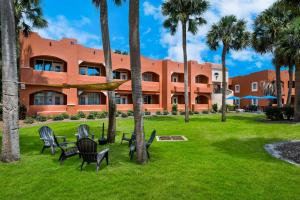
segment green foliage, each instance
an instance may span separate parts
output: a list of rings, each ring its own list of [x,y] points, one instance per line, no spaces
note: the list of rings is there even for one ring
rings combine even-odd
[[[52,118],[53,121],[60,121],[64,120],[64,116],[62,115],[54,115]]]
[[[67,113],[63,113],[61,114],[64,119],[69,119],[69,115]]]
[[[290,106],[286,106],[282,108],[283,115],[285,116],[287,120],[291,120],[294,116],[294,108]]]
[[[145,110],[144,115],[148,116],[152,114],[150,113],[152,112],[146,111]]]
[[[194,111],[194,114],[197,114],[195,115],[199,114],[199,111]]]
[[[80,111],[76,114],[81,118],[85,118],[86,116],[84,112]]]
[[[209,111],[208,110],[204,110],[203,112],[202,110],[202,114],[209,114]]]
[[[128,110],[127,113],[128,116],[133,116],[134,114],[135,113],[131,110]]]
[[[156,111],[156,115],[162,115],[161,111]]]
[[[174,115],[178,115],[178,112],[176,111],[172,111],[172,113],[170,114]]]
[[[34,119],[31,117],[26,117],[24,121],[25,124],[33,124],[34,123]]]
[[[167,110],[164,110],[163,112],[163,116],[164,114],[165,116],[170,114],[169,113]]]
[[[70,120],[79,120],[81,118],[77,115],[72,115],[70,118]]]
[[[173,104],[172,107],[172,112],[178,112],[178,105],[177,104]]]
[[[122,113],[121,116],[123,118],[127,118],[128,116],[128,114],[126,113]]]
[[[19,118],[20,120],[24,120],[26,118],[27,114],[27,109],[25,105],[21,104],[20,106],[19,104]]]
[[[35,120],[39,122],[43,122],[47,121],[47,117],[46,116],[38,115],[35,117]]]
[[[236,106],[234,105],[230,105],[228,104],[226,105],[227,111],[235,111],[236,110]]]
[[[213,104],[212,107],[213,112],[217,113],[218,111],[218,104]]]
[[[269,106],[271,107],[266,107],[265,112],[267,119],[273,120],[275,121],[279,120],[283,120],[284,119],[282,109],[278,107],[273,107]]]
[[[93,120],[96,119],[96,115],[95,117],[94,113],[89,113],[87,117],[87,119]]]
[[[189,111],[189,115],[194,115],[194,112],[193,111]]]
[[[180,111],[180,115],[185,115],[185,111]]]

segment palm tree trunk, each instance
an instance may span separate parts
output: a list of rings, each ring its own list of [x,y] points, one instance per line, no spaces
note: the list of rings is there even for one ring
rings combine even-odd
[[[296,63],[295,79],[295,96],[294,113],[294,119],[296,122],[300,122],[300,63],[298,63],[297,65]]]
[[[17,72],[16,37],[15,23],[14,12],[14,0],[0,0],[1,26],[2,53],[2,61],[3,59],[2,68],[3,96],[3,128],[2,147],[2,151],[1,160],[5,162],[9,162],[18,161],[20,158],[19,137],[18,116],[18,81]]]
[[[222,120],[220,121],[225,122],[226,122],[226,93],[227,89],[226,74],[226,56],[227,50],[226,46],[224,46],[222,52]]]
[[[101,0],[100,3],[100,18],[102,37],[104,55],[105,61],[106,75],[106,79],[108,83],[112,82],[113,81],[112,62],[111,53],[110,40],[109,31],[108,20],[108,16],[107,1],[105,0]],[[115,141],[116,119],[116,106],[115,95],[115,91],[108,91],[108,95],[109,115],[108,127],[108,131],[107,135],[108,143],[114,143]]]
[[[276,86],[277,102],[277,106],[280,108],[282,108],[282,87],[281,80],[281,76],[280,72],[281,74],[280,68],[281,68],[280,66],[276,66]]]
[[[143,130],[143,123],[142,104],[143,100],[142,95],[142,78],[141,71],[140,48],[140,44],[139,21],[139,0],[130,0],[129,5],[129,33],[130,55],[131,72],[132,80],[132,94],[133,98],[134,118],[134,131],[136,135],[136,142],[137,162],[140,164],[145,164],[147,161],[147,156],[145,142],[145,138]]]
[[[189,121],[189,99],[188,82],[188,67],[187,58],[186,35],[186,24],[184,21],[182,24],[182,45],[183,49],[184,67],[184,90],[185,108],[185,122],[188,123]]]
[[[289,69],[289,81],[288,90],[287,105],[289,105],[290,107],[291,103],[292,90],[293,86],[293,80],[294,70],[292,66],[290,66]]]

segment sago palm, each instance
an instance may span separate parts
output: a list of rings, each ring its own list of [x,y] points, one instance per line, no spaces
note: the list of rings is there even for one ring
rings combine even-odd
[[[291,11],[282,12],[282,9],[276,4],[275,4],[263,12],[256,18],[254,26],[254,31],[252,39],[252,45],[254,49],[258,52],[262,54],[269,53],[274,53],[276,43],[279,38],[280,32],[290,23],[294,16]],[[282,97],[281,76],[280,72],[282,66],[275,62],[277,65],[275,66],[276,76],[276,87],[277,103],[279,107],[282,107]]]
[[[189,122],[189,102],[188,79],[187,46],[187,32],[191,32],[194,36],[198,30],[198,26],[205,24],[206,20],[202,16],[204,12],[208,9],[208,1],[204,0],[168,0],[162,4],[162,12],[164,16],[168,16],[164,23],[164,27],[170,30],[171,35],[173,35],[177,32],[179,24],[181,25],[182,31],[182,46],[183,50],[184,72],[184,87],[185,109],[185,122]]]
[[[249,43],[250,37],[250,33],[246,29],[246,22],[243,20],[238,20],[235,16],[231,15],[230,16],[226,16],[221,19],[218,23],[213,24],[210,30],[207,35],[207,43],[211,50],[217,50],[222,45],[222,74],[223,78],[222,83],[222,121],[225,122],[226,120],[226,93],[227,89],[226,66],[226,57],[227,53],[231,50],[240,50],[247,47]]]
[[[106,73],[106,79],[108,83],[112,82],[113,80],[112,60],[111,53],[110,39],[109,30],[108,14],[107,1],[105,0],[92,0],[93,4],[98,8],[100,8],[100,19],[102,38],[103,47],[105,63]],[[108,127],[107,138],[109,143],[113,143],[115,142],[116,120],[116,108],[115,91],[108,91],[109,111],[109,116]],[[121,4],[123,0],[114,0],[115,5],[119,5]]]

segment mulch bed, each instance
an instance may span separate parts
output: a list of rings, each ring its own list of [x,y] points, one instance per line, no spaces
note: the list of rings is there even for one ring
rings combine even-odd
[[[293,142],[283,143],[275,148],[280,154],[283,158],[293,161],[296,163],[300,164],[300,141],[296,142]]]

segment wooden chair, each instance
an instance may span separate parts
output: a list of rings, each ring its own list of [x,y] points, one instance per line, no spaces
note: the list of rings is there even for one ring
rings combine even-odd
[[[78,141],[83,138],[92,138],[90,139],[94,140],[94,135],[92,132],[90,135],[90,130],[89,126],[85,124],[81,124],[77,129],[77,134],[75,134],[77,138],[77,142]]]
[[[134,132],[132,133],[130,138],[128,138],[125,136],[129,133],[123,133],[121,141],[121,145],[123,142],[124,141],[128,141],[129,142],[128,146],[130,147],[133,142],[135,141],[136,137],[135,133]]]
[[[66,141],[62,143],[59,143],[57,137],[53,134],[54,139],[56,146],[60,148],[61,150],[61,154],[59,158],[60,165],[61,164],[63,164],[64,160],[68,158],[76,155],[80,153],[79,152],[75,142],[66,142]]]
[[[77,143],[78,148],[79,152],[80,155],[83,160],[81,166],[81,172],[84,164],[85,163],[89,164],[92,163],[96,163],[96,170],[98,173],[101,163],[104,159],[105,157],[106,161],[106,162],[108,166],[108,155],[109,149],[107,148],[101,151],[102,152],[97,152],[97,143],[94,141],[88,138],[81,138]]]
[[[155,138],[156,134],[156,130],[153,130],[153,131],[149,139],[146,143],[145,146],[146,144],[146,150],[148,158],[150,159],[149,148],[153,142]],[[132,160],[134,155],[134,153],[136,150],[136,142],[135,142],[131,144],[129,154],[130,160]]]
[[[40,138],[43,142],[44,144],[42,149],[41,152],[42,154],[46,148],[51,148],[51,154],[54,155],[55,153],[55,149],[57,146],[54,140],[54,135],[53,131],[50,127],[46,126],[42,126],[38,131],[39,131]],[[66,137],[64,136],[56,136],[56,138],[62,138],[64,143],[65,141],[66,143]]]

